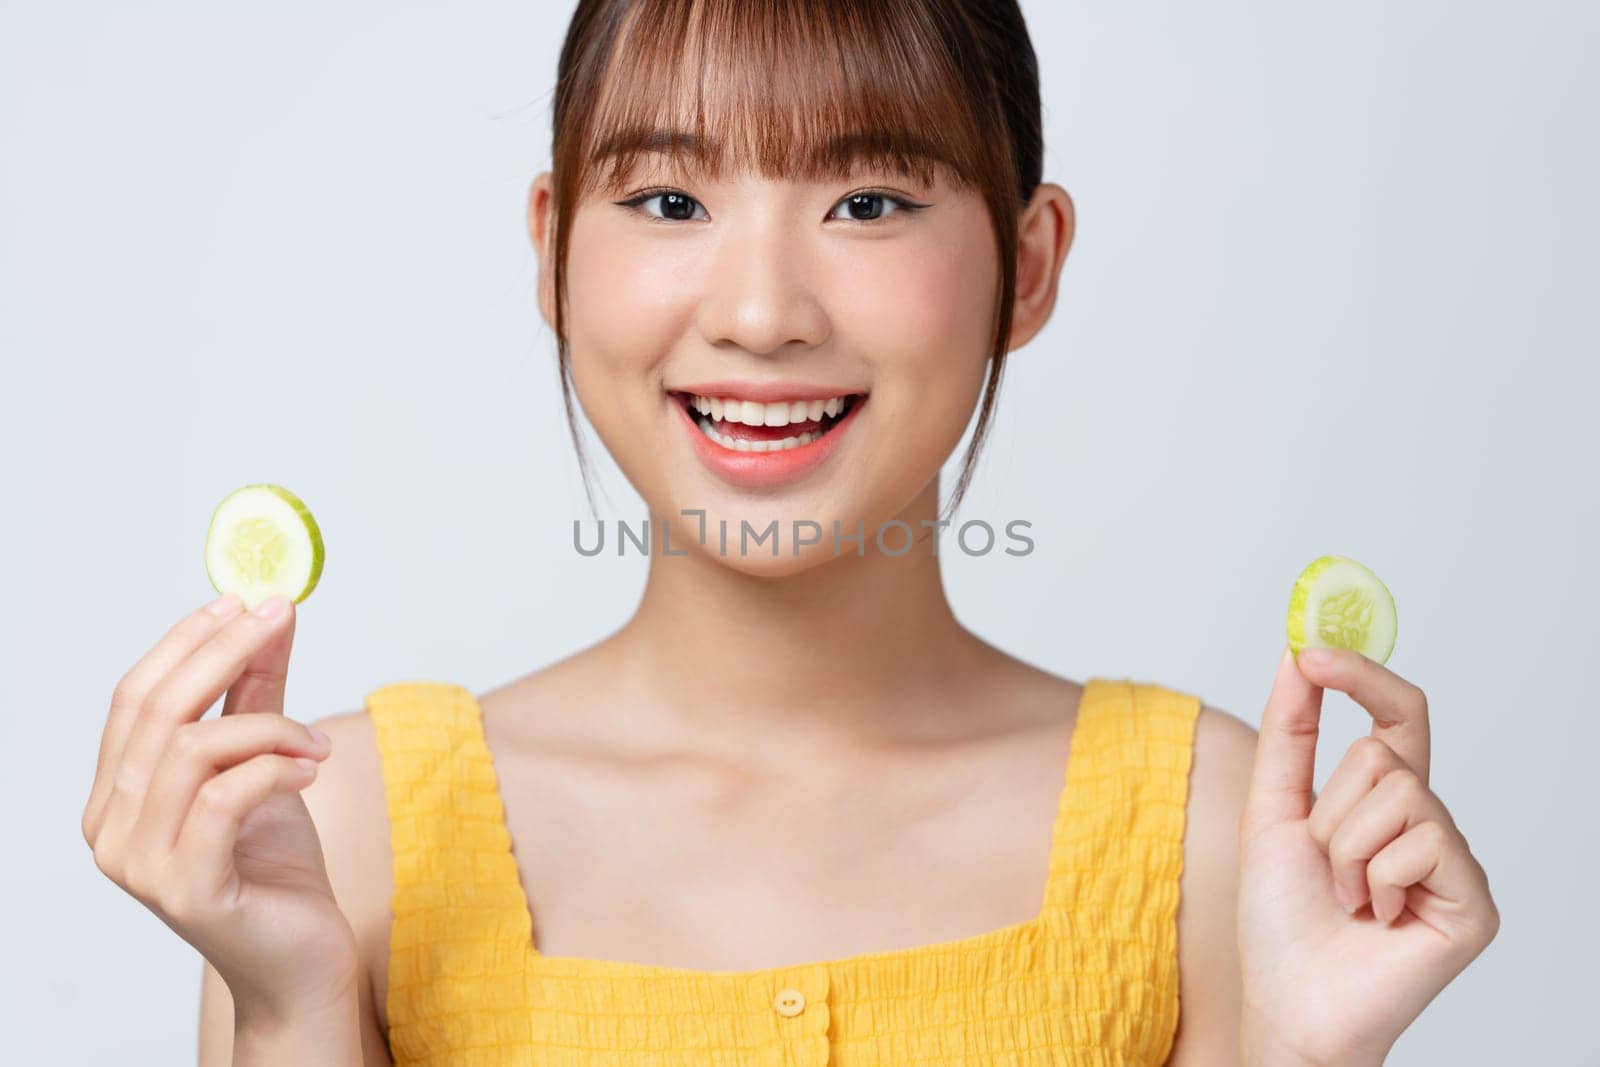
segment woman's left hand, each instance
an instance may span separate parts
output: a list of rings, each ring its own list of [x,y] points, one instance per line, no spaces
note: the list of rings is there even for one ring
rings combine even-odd
[[[1331,649],[1328,663],[1316,663],[1306,648],[1297,659],[1285,647],[1263,717],[1240,833],[1239,939],[1244,999],[1241,1045],[1245,1064],[1380,1065],[1396,1038],[1496,935],[1500,920],[1483,871],[1443,802],[1429,789],[1430,733],[1425,692],[1382,665],[1352,650]],[[1318,796],[1313,794],[1313,772],[1323,690],[1342,690],[1373,716],[1372,733],[1352,744]]]

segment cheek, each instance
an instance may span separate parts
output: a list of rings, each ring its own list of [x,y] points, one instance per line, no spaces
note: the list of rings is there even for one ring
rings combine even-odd
[[[608,451],[632,480],[644,476],[653,449],[639,428],[658,425],[652,421],[662,410],[661,385],[668,356],[681,341],[686,325],[692,322],[693,304],[684,280],[682,254],[657,242],[641,241],[628,227],[609,225],[607,220],[581,210],[573,228],[566,269],[569,313],[567,323],[573,383],[584,410]]]
[[[889,369],[915,377],[947,371],[956,365],[984,358],[994,299],[992,258],[969,246],[925,248],[909,244],[892,255],[893,262],[879,262],[857,271],[857,285],[839,297],[850,308],[859,333],[873,342],[868,350]]]
[[[606,450],[635,487],[651,484],[660,449],[643,428],[658,431],[662,400],[660,388],[665,360],[682,335],[684,295],[681,278],[676,279],[669,256],[641,248],[615,227],[586,219],[583,211],[574,224],[566,267],[567,327],[573,384],[580,404]]]
[[[569,339],[577,358],[606,373],[637,374],[660,362],[681,334],[689,309],[679,255],[659,246],[639,248],[624,229],[587,219],[586,212],[580,212],[573,228],[566,269],[569,315],[567,323]]]
[[[989,354],[998,279],[996,254],[986,224],[930,236],[926,241],[886,242],[866,255],[860,247],[838,263],[828,304],[838,326],[852,337],[852,347],[873,363],[873,379],[882,387],[880,398],[903,411],[914,406],[922,422],[938,429],[936,438],[959,437],[978,399]]]

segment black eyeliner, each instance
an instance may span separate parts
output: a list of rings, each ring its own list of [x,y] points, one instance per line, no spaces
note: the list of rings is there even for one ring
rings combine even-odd
[[[849,194],[834,205],[859,196],[880,198],[895,203],[903,212],[914,213],[932,205],[908,200],[901,196],[884,191],[871,189]],[[699,203],[696,199],[679,189],[669,187],[648,189],[620,201],[614,201],[614,205],[636,210],[644,202],[657,196],[676,194],[693,203]],[[653,221],[669,222],[690,220],[671,220],[651,216]],[[847,220],[870,224],[880,220]]]

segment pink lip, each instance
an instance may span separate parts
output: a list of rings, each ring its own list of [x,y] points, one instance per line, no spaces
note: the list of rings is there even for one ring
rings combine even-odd
[[[761,402],[826,400],[838,396],[864,395],[866,390],[814,385],[797,382],[774,382],[770,383],[719,381],[670,387],[670,391],[706,397],[729,398]]]
[[[814,470],[835,451],[868,399],[861,395],[842,418],[820,438],[806,445],[777,452],[741,452],[723,447],[701,431],[686,404],[677,395],[667,394],[667,401],[675,410],[697,455],[709,471],[730,484],[743,488],[756,489],[777,487],[801,479]],[[806,394],[786,385],[783,391],[774,391],[772,399],[818,399],[847,394],[838,392]],[[759,399],[748,392],[749,386],[736,387],[727,382],[728,392],[703,392],[698,385],[692,391],[697,395]]]

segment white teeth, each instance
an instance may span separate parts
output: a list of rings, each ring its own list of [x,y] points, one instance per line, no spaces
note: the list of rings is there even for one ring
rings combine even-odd
[[[785,450],[810,444],[822,436],[821,432],[808,431],[797,436],[786,437],[775,441],[761,440],[747,440],[728,436],[715,429],[711,420],[702,417],[697,423],[702,432],[722,447],[741,452],[764,452]]]
[[[788,424],[819,420],[825,416],[836,417],[842,412],[847,402],[846,396],[839,396],[824,400],[777,402],[767,403],[730,398],[697,396],[691,396],[691,408],[702,415],[709,415],[713,422],[738,422],[752,426],[780,427]]]

